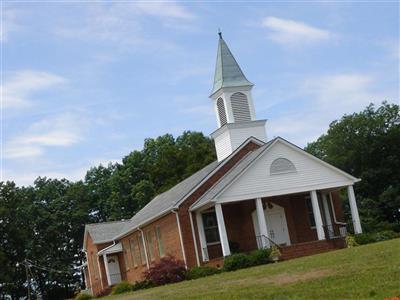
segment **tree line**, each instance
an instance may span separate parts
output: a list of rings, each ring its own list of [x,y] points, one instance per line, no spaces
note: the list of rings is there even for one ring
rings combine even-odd
[[[216,159],[213,142],[201,133],[188,131],[175,138],[169,134],[152,139],[146,139],[142,150],[132,152],[119,163],[93,167],[88,171],[83,181],[72,182],[65,179],[37,178],[32,186],[18,186],[12,182],[0,182],[0,299],[23,299],[27,294],[26,270],[22,264],[27,258],[33,263],[30,286],[45,299],[63,299],[73,296],[75,285],[80,283],[80,274],[77,268],[83,261],[82,245],[84,224],[130,218],[136,213],[156,195],[165,191]],[[371,104],[361,112],[347,115],[331,123],[328,131],[314,142],[308,144],[305,150],[363,180],[355,186],[363,228],[367,231],[389,229],[400,231],[400,125],[399,105],[384,103],[377,108]],[[344,195],[344,211],[349,216],[349,208]]]

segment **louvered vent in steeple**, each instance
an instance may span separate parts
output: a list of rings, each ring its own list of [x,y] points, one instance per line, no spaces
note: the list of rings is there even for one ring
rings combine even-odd
[[[240,92],[236,92],[238,93],[234,93],[231,97],[231,100],[232,110],[235,122],[246,122],[251,121],[251,117],[250,112],[248,100],[245,94]]]
[[[222,98],[219,98],[217,101],[218,117],[219,115],[220,127],[221,127],[227,123],[227,120],[225,107],[224,102]]]

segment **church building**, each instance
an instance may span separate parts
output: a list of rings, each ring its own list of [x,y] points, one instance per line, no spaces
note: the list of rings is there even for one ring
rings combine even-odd
[[[129,220],[85,225],[83,249],[86,253],[85,276],[86,287],[94,295],[100,295],[123,279],[132,283],[143,280],[143,272],[166,255],[170,255],[184,262],[187,268],[205,265],[223,267],[224,258],[235,252],[245,252],[273,246],[279,247],[284,260],[323,252],[344,247],[344,238],[351,223],[351,231],[357,234],[362,232],[353,186],[359,179],[315,157],[281,137],[268,140],[265,126],[266,120],[257,120],[252,97],[253,84],[247,79],[223,38],[219,36],[214,83],[210,97],[215,110],[218,127],[211,135],[215,144],[217,160],[198,171],[169,190],[157,196]],[[349,201],[352,221],[346,222],[342,209],[342,201],[339,196],[342,190],[346,190]]]

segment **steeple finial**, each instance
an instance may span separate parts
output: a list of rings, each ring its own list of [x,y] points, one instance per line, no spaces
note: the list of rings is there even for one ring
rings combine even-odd
[[[218,28],[218,34],[220,39],[222,39],[222,33],[220,28]]]

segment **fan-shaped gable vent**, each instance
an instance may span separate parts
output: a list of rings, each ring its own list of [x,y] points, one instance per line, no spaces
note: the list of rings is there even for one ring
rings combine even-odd
[[[218,116],[219,114],[220,126],[221,126],[225,125],[227,123],[227,119],[226,114],[224,102],[222,98],[218,98],[217,102]]]
[[[285,158],[278,158],[273,161],[270,167],[270,174],[280,174],[285,173],[296,172],[296,169],[293,163],[289,160]]]
[[[236,92],[238,93],[234,93],[231,97],[231,102],[233,114],[235,122],[242,122],[251,121],[251,117],[250,112],[248,100],[245,94],[240,92]]]

